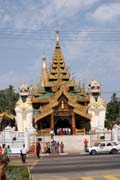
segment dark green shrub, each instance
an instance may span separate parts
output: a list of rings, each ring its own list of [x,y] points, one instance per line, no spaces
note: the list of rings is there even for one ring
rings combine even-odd
[[[6,170],[6,172],[7,180],[29,180],[29,175],[27,167],[23,166],[8,166]]]

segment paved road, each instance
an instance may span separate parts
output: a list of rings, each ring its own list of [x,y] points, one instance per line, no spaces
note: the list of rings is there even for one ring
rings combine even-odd
[[[120,154],[116,154],[118,155],[97,155],[93,156],[89,155],[79,155],[55,156],[51,156],[43,157],[32,166],[31,169],[33,180],[120,180],[120,171],[119,173],[120,165]]]

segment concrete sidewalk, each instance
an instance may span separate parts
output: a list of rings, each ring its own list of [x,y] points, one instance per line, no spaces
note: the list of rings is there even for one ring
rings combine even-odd
[[[31,153],[27,154],[26,163],[22,163],[21,157],[20,154],[11,154],[11,160],[9,164],[10,165],[23,165],[32,166],[33,165],[35,161],[39,160],[34,152],[34,154],[29,154]],[[46,154],[43,153],[39,155],[42,157],[47,156],[59,156],[74,155],[87,155],[88,153],[84,151],[77,152],[73,152],[69,151],[70,152],[61,153],[57,154],[57,153],[53,154],[49,153],[51,154],[44,153]]]
[[[79,151],[69,151],[62,153],[53,153],[55,154],[49,153],[51,154],[47,153],[41,153],[40,156],[45,156],[56,155],[60,155],[60,156],[64,155],[75,154],[79,154],[83,155],[84,154],[88,154],[88,152],[83,151],[85,150],[81,150]],[[35,156],[36,158],[36,153],[29,153],[28,152],[27,157],[34,157]],[[11,157],[20,157],[20,153],[14,153],[16,154],[11,154]]]

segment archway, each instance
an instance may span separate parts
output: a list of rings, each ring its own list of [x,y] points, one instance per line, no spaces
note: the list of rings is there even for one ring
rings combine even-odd
[[[56,119],[55,117],[55,122],[54,131],[56,135],[60,134],[58,133],[61,128],[63,130],[63,134],[70,134],[71,130],[71,122],[70,117],[65,118],[67,117],[57,117]],[[66,131],[70,130],[69,131],[69,132]]]

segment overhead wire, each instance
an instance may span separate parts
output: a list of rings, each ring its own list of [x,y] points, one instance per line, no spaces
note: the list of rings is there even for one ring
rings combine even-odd
[[[100,94],[109,94],[120,93],[120,91],[116,91],[115,89],[115,91],[103,92]]]
[[[67,40],[68,41],[74,41],[78,42],[79,40],[84,39],[88,41],[90,40],[101,41],[105,40],[114,41],[120,41],[120,30],[115,30],[107,31],[109,30],[104,31],[88,30],[89,31],[83,30],[85,31],[80,30],[82,31],[61,31],[61,40],[63,41]],[[0,38],[11,39],[18,39],[25,40],[29,39],[34,40],[53,40],[55,39],[50,37],[53,37],[53,32],[55,31],[49,30],[32,30],[18,29],[20,30],[12,29],[0,29]],[[83,34],[78,34],[80,33],[85,33]]]
[[[105,41],[120,42],[120,29],[110,30],[109,29],[107,30],[103,29],[102,31],[98,30],[88,30],[72,31],[68,31],[64,30],[60,31],[61,35],[60,40],[65,41],[69,41],[78,42],[83,39],[87,41],[92,41],[90,40],[99,41]],[[23,40],[42,40],[46,41],[51,40],[49,41],[54,41],[55,38],[52,38],[50,37],[55,35],[53,34],[55,31],[48,29],[41,30],[41,29],[36,30],[32,29],[31,30],[23,29],[12,29],[0,28],[0,39],[5,39],[12,40],[10,39]],[[120,93],[120,91],[114,91],[110,92],[103,92],[100,94],[107,94]],[[89,33],[89,36],[91,37],[87,37],[88,34],[81,36],[80,35],[78,36],[79,33]],[[112,50],[110,48],[109,51],[102,51],[102,53],[108,53]]]

